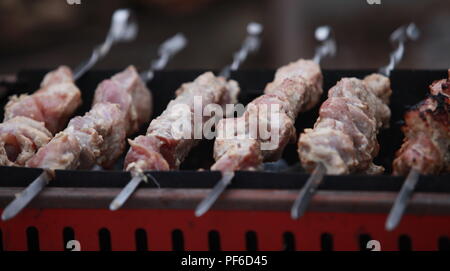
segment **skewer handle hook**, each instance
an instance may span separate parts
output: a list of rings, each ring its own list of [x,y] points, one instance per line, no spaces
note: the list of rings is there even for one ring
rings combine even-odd
[[[166,66],[168,62],[173,56],[186,47],[187,43],[187,38],[181,33],[179,33],[174,36],[168,39],[159,46],[158,52],[159,58],[153,61],[152,62],[150,67],[148,70],[141,73],[141,77],[143,81],[147,82],[154,78],[154,71],[162,70]]]
[[[320,61],[325,57],[330,56],[335,56],[337,49],[336,41],[335,41],[332,29],[330,26],[321,26],[316,28],[315,33],[315,37],[317,41],[321,42],[321,43],[316,49],[315,56],[314,54],[313,61],[320,65]]]
[[[95,65],[98,61],[102,59],[107,55],[111,48],[115,43],[131,41],[134,40],[137,35],[138,29],[138,25],[136,19],[132,15],[131,10],[127,9],[120,9],[115,11],[112,17],[111,25],[105,41],[101,44],[95,47],[90,58],[75,69],[74,74],[74,79],[76,80],[80,78],[83,74]]]
[[[398,28],[391,34],[390,39],[391,44],[398,44],[394,51],[390,55],[390,60],[388,65],[379,69],[379,73],[389,77],[391,72],[397,65],[402,59],[404,55],[404,51],[405,43],[409,40],[417,40],[420,36],[420,31],[414,23],[410,23],[410,24],[402,26]]]
[[[244,41],[239,51],[234,54],[233,58],[233,62],[229,65],[228,65],[221,71],[220,76],[227,78],[229,78],[231,71],[236,71],[240,66],[246,59],[249,53],[255,52],[259,49],[261,40],[260,39],[260,35],[263,31],[263,27],[260,23],[252,22],[247,25],[247,36]]]

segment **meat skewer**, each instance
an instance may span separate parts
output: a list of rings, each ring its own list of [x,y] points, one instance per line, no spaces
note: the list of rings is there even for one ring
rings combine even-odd
[[[214,147],[214,156],[216,161],[210,170],[218,170],[222,172],[222,177],[204,200],[196,208],[195,215],[200,216],[207,212],[221,194],[227,188],[234,176],[234,172],[238,170],[257,170],[262,168],[264,161],[277,161],[281,156],[287,144],[291,141],[295,141],[296,134],[294,125],[295,119],[299,113],[310,109],[317,104],[323,91],[322,86],[323,79],[319,64],[323,57],[335,54],[336,46],[331,34],[331,27],[323,26],[316,29],[316,39],[323,42],[317,49],[313,60],[306,60],[302,59],[282,67],[277,70],[274,81],[266,86],[265,93],[251,102],[242,116],[237,118],[229,118],[221,120],[217,126],[218,135]],[[252,120],[258,126],[267,124],[271,131],[270,137],[252,129]],[[268,107],[276,107],[274,110]]]
[[[396,158],[393,163],[393,175],[408,175],[400,191],[388,216],[385,227],[389,231],[395,229],[400,222],[417,183],[421,174],[438,174],[446,172],[450,172],[450,68],[448,71],[448,78],[436,81],[429,87],[430,93],[427,98],[408,111],[405,115],[405,126],[401,127],[405,135],[404,141],[401,147],[396,154]]]
[[[46,75],[42,81],[40,89],[31,95],[24,94],[19,97],[15,96],[11,97],[5,108],[4,122],[0,124],[1,137],[0,142],[0,165],[9,166],[24,166],[27,160],[31,158],[41,146],[49,142],[53,135],[65,127],[69,118],[81,104],[81,92],[74,83],[98,61],[106,56],[113,44],[120,42],[133,40],[136,35],[137,26],[129,10],[122,9],[114,12],[109,32],[104,43],[95,48],[89,60],[79,66],[74,73],[67,66],[62,66]]]
[[[380,69],[379,73],[367,76],[362,80],[354,78],[344,78],[329,90],[328,98],[321,106],[318,119],[313,129],[306,129],[299,139],[298,150],[301,162],[304,168],[312,173],[294,203],[291,210],[291,218],[296,219],[302,216],[326,173],[333,174],[347,174],[356,172],[370,174],[378,174],[383,172],[383,168],[372,163],[379,149],[377,138],[379,130],[388,126],[390,117],[389,98],[392,92],[389,77],[390,73],[402,58],[404,53],[404,43],[409,39],[417,39],[419,34],[418,30],[414,24],[398,28],[391,34],[391,41],[399,44],[390,57],[390,62],[387,66]]]
[[[173,170],[178,168],[189,152],[201,140],[195,138],[195,123],[193,115],[195,110],[195,97],[201,97],[202,103],[201,113],[206,106],[216,104],[224,108],[226,104],[235,104],[239,90],[237,82],[233,80],[227,80],[230,75],[230,71],[237,70],[242,62],[246,59],[248,54],[257,50],[259,46],[259,36],[262,31],[262,26],[256,23],[250,23],[247,27],[248,34],[240,50],[234,56],[232,64],[224,68],[218,77],[211,72],[207,72],[199,76],[192,82],[183,84],[176,93],[177,97],[171,101],[163,113],[151,122],[145,136],[141,136],[129,141],[131,147],[125,159],[125,169],[131,173],[132,179],[110,204],[110,210],[116,210],[121,207],[137,188],[142,181],[146,181],[146,176],[143,172],[147,170]],[[173,127],[183,123],[190,127],[191,134],[184,138],[174,132]],[[201,127],[215,117],[204,117],[201,121]],[[180,105],[186,106],[185,110],[179,110]]]
[[[54,171],[58,169],[89,169],[97,164],[106,167],[111,166],[124,150],[126,136],[135,133],[141,125],[148,121],[151,115],[152,99],[150,91],[146,88],[146,83],[153,78],[153,72],[162,69],[173,55],[186,46],[186,40],[183,35],[178,34],[161,44],[159,51],[159,59],[153,62],[149,70],[142,73],[142,78],[137,72],[135,68],[131,66],[111,78],[100,83],[96,90],[93,105],[90,111],[83,116],[73,118],[66,129],[58,134],[47,144],[38,150],[34,156],[26,162],[26,166],[43,168],[44,170],[27,188],[6,207],[2,214],[2,220],[7,220],[17,215],[54,177]]]

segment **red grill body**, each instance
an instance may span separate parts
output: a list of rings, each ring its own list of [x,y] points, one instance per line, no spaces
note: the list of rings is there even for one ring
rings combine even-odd
[[[65,228],[69,227],[73,229],[75,239],[81,242],[81,250],[99,250],[103,249],[122,250],[135,250],[139,248],[138,243],[144,241],[148,250],[171,250],[178,247],[187,250],[208,250],[212,247],[210,232],[217,231],[219,238],[218,247],[223,250],[247,250],[255,247],[259,250],[282,250],[286,249],[307,250],[320,250],[324,249],[343,250],[359,250],[365,248],[365,243],[371,239],[380,241],[382,250],[433,250],[446,249],[449,243],[450,229],[450,216],[436,216],[408,215],[404,217],[399,227],[393,232],[384,231],[386,214],[370,214],[310,212],[298,221],[293,221],[287,212],[265,211],[212,211],[201,218],[195,218],[192,210],[147,210],[131,209],[112,212],[107,210],[77,209],[70,210],[64,209],[29,209],[20,214],[20,218],[4,223],[0,223],[4,250],[26,250],[38,247],[41,250],[64,250],[66,241],[63,233]],[[137,241],[136,230],[144,230],[146,238]],[[106,238],[102,239],[100,232],[107,230]],[[37,232],[31,234],[30,227],[35,227]],[[181,237],[174,234],[177,230]],[[291,236],[289,241],[286,237]]]

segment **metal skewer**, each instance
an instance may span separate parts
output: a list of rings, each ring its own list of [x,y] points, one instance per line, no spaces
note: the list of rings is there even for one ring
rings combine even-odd
[[[225,78],[229,78],[231,71],[236,71],[240,66],[247,58],[248,54],[254,52],[258,50],[260,45],[260,35],[263,31],[263,27],[260,23],[252,22],[247,25],[247,36],[244,41],[239,51],[236,52],[233,56],[233,62],[223,68],[219,75]]]
[[[316,49],[315,56],[314,54],[313,61],[319,64],[323,58],[327,56],[331,56],[331,57],[335,56],[337,49],[336,41],[335,41],[332,29],[330,26],[321,26],[316,28],[315,32],[315,36],[316,40],[322,42]]]
[[[407,204],[411,197],[418,181],[420,176],[420,172],[415,169],[411,169],[400,191],[388,216],[385,226],[386,230],[391,231],[396,228],[399,223],[400,222],[405,210],[406,210]]]
[[[312,198],[317,191],[318,186],[321,184],[326,173],[326,168],[320,161],[302,189],[298,197],[295,201],[291,209],[291,217],[294,219],[298,219],[303,215],[309,204]],[[390,55],[390,61],[387,66],[380,68],[379,73],[389,77],[390,73],[401,60],[404,54],[404,43],[409,39],[414,40],[418,38],[420,33],[414,22],[409,24],[410,25],[398,27],[391,35],[389,40],[393,43],[398,43],[397,47]]]
[[[255,51],[259,48],[260,42],[259,36],[262,31],[262,25],[253,22],[247,25],[247,32],[248,34],[242,45],[242,46],[238,52],[234,54],[233,61],[230,65],[228,65],[220,72],[220,76],[227,78],[229,78],[231,71],[237,70],[242,62],[247,58],[248,54]],[[146,180],[146,176],[142,173],[136,173],[127,185],[112,202],[109,207],[112,211],[120,209],[137,188],[141,182]],[[229,181],[231,183],[232,176]]]
[[[187,43],[187,38],[181,33],[179,33],[168,39],[161,44],[158,49],[158,58],[153,61],[152,62],[149,69],[145,71],[140,74],[141,78],[145,83],[153,79],[154,75],[154,71],[162,70],[166,66],[168,62],[173,56],[186,47]]]
[[[90,58],[77,67],[74,71],[74,79],[77,80],[100,60],[106,56],[114,43],[129,41],[133,40],[136,37],[138,28],[136,21],[132,18],[130,9],[119,9],[114,12],[112,19],[111,26],[106,39],[102,44],[95,47]],[[44,169],[42,173],[21,193],[17,195],[15,199],[4,209],[1,218],[4,221],[8,220],[14,217],[34,199],[53,178],[54,174],[52,170]]]
[[[14,217],[37,196],[50,181],[52,178],[48,171],[44,170],[29,186],[19,194],[16,195],[16,197],[4,210],[1,217],[3,221],[9,220]]]
[[[317,41],[323,42],[316,48],[314,58],[313,56],[313,61],[319,64],[323,58],[329,56],[334,57],[336,53],[337,49],[336,41],[333,37],[332,28],[329,26],[325,25],[316,28],[315,33],[315,37]],[[264,171],[273,171],[278,172],[283,171],[287,171],[291,170],[286,161],[282,159],[274,162],[265,162],[263,165]]]
[[[249,35],[245,40],[241,48],[238,52],[234,54],[234,59],[232,64],[226,67],[221,71],[220,75],[226,78],[230,77],[230,71],[234,71],[238,69],[240,64],[245,60],[249,52],[255,51],[259,48],[260,42],[259,36],[262,31],[262,25],[255,23],[250,23],[247,27],[247,31]],[[199,217],[200,216],[207,212],[214,203],[230,184],[235,174],[234,172],[223,172],[220,180],[216,184],[210,192],[207,197],[202,200],[196,208],[195,212],[195,216]]]
[[[187,43],[187,38],[181,33],[179,33],[174,36],[168,39],[159,46],[158,53],[159,57],[151,63],[150,68],[145,71],[140,73],[140,77],[144,82],[148,82],[153,79],[155,71],[162,70],[167,64],[170,59],[181,50],[186,47]],[[133,192],[138,186],[141,181],[147,179],[145,175],[141,174],[136,174],[130,181],[110,205],[110,210],[115,210],[120,207]],[[153,176],[149,175],[149,176],[159,188],[159,184]]]
[[[334,56],[336,51],[336,44],[332,36],[332,32],[331,27],[327,26],[321,26],[316,29],[315,34],[316,39],[322,42],[320,46],[317,47],[315,55],[313,59],[316,63],[320,63],[321,59],[326,56]],[[209,194],[197,207],[194,214],[198,217],[202,215],[207,212],[219,197],[231,183],[234,176],[234,172],[226,172],[222,173],[222,177]]]
[[[101,44],[95,47],[92,53],[90,58],[78,66],[74,71],[74,79],[76,80],[80,78],[83,74],[94,66],[98,61],[102,59],[107,55],[111,48],[115,43],[124,42],[134,40],[137,34],[138,30],[138,25],[135,19],[132,15],[132,12],[128,9],[120,9],[115,11],[112,17],[111,25],[105,41]]]
[[[420,172],[415,169],[411,169],[400,191],[388,216],[385,226],[386,230],[391,231],[399,224],[406,208],[407,204],[413,193],[420,176]],[[398,48],[390,55],[390,63],[385,67],[379,70],[380,72],[388,76],[392,70],[402,57],[404,52],[404,42],[409,39],[414,40],[418,39],[420,35],[420,32],[415,24],[413,23],[398,29],[391,35],[391,41],[393,42],[398,41]]]
[[[141,182],[145,181],[146,179],[145,175],[141,174],[136,174],[121,191],[111,203],[110,202],[109,208],[112,212],[120,208],[134,192],[137,188]]]
[[[195,211],[195,216],[198,217],[202,216],[205,213],[209,210],[219,197],[226,189],[231,183],[231,182],[234,177],[235,173],[233,172],[223,172],[221,178],[212,189],[209,193],[207,197],[204,198],[196,208]]]
[[[399,223],[400,222],[405,210],[406,210],[407,204],[413,193],[420,176],[420,172],[415,169],[411,169],[400,191],[388,216],[385,226],[386,230],[391,231],[396,228]],[[404,52],[404,47],[403,42],[408,39],[416,40],[420,35],[420,30],[412,23],[405,27],[401,30],[399,29],[391,35],[391,41],[394,41],[396,39],[403,41],[398,44],[397,50],[392,53],[390,57],[390,62],[385,68],[380,70],[381,73],[385,72],[388,76],[393,68],[399,61],[401,59]]]
[[[154,78],[154,71],[160,70],[164,68],[172,57],[186,46],[187,40],[183,34],[179,33],[164,42],[160,46],[158,50],[159,57],[151,63],[149,70],[142,72],[140,75],[143,81],[147,82]],[[132,175],[132,179],[128,183],[109,205],[109,209],[113,211],[119,209],[126,201],[137,188],[142,181],[146,182],[148,176],[159,188],[159,184],[155,178],[149,174],[145,175],[146,174],[140,172]]]
[[[297,219],[303,215],[306,210],[309,203],[316,192],[324,177],[326,172],[326,168],[323,164],[319,162],[317,166],[312,173],[308,179],[306,183],[300,192],[293,205],[291,211],[291,216],[293,219]]]
[[[420,31],[414,23],[410,23],[410,24],[402,26],[398,28],[391,34],[390,38],[390,42],[394,44],[397,43],[397,47],[390,55],[390,61],[388,65],[379,69],[379,73],[389,77],[391,72],[395,67],[401,60],[403,58],[405,45],[406,41],[411,40],[417,40],[420,35]]]

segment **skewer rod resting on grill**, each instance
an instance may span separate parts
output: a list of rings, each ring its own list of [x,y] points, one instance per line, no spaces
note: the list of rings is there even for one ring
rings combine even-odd
[[[222,173],[222,178],[217,182],[215,186],[211,191],[209,195],[198,205],[195,211],[196,216],[200,216],[207,212],[212,206],[219,197],[231,183],[233,177],[232,170],[237,168],[228,169],[230,168],[223,169],[219,167]],[[315,36],[317,40],[322,43],[317,47],[315,55],[313,59],[314,62],[319,63],[323,57],[328,56],[334,56],[336,50],[336,46],[332,32],[331,28],[328,26],[321,26],[316,29]],[[285,145],[280,145],[277,149],[278,152],[282,153]],[[315,101],[310,104],[315,105],[319,99],[310,99]],[[304,104],[305,100],[302,99],[298,101]],[[281,90],[284,86],[284,85],[278,86]],[[320,92],[318,96],[320,96],[322,90],[320,85]],[[219,162],[221,158],[215,161],[220,164]],[[298,112],[293,114],[295,115],[294,120]],[[315,96],[310,93],[310,97]],[[252,149],[250,153],[255,153]],[[286,65],[285,67],[279,69],[286,69]],[[254,160],[259,160],[253,157]],[[215,164],[212,168],[213,168],[217,165]],[[260,161],[263,162],[264,158]],[[320,73],[320,68],[318,68],[318,69]],[[257,148],[261,148],[258,145]],[[217,144],[217,138],[216,141]]]
[[[302,216],[310,202],[318,187],[322,182],[327,171],[323,164],[319,162],[296,200],[291,209],[291,216],[293,219],[297,219]],[[416,40],[419,35],[419,31],[413,22],[406,26],[402,26],[397,29],[391,34],[390,41],[398,43],[398,47],[390,54],[390,63],[385,67],[380,68],[379,72],[385,76],[389,76],[391,72],[404,56],[404,43],[409,39]]]
[[[406,209],[408,201],[409,201],[418,182],[420,174],[416,169],[412,169],[409,173],[407,178],[404,183],[400,191],[388,216],[385,227],[387,231],[391,231],[396,228],[400,221]]]

